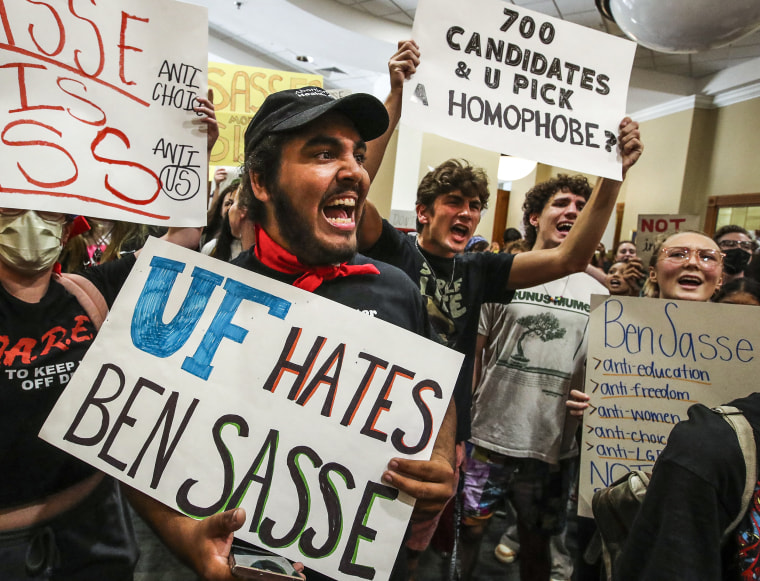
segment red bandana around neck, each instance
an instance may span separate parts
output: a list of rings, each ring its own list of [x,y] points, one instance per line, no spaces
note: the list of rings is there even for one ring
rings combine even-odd
[[[257,224],[255,228],[256,243],[254,248],[254,252],[257,259],[268,267],[278,271],[290,274],[302,274],[294,283],[293,286],[312,292],[321,285],[323,281],[345,276],[370,274],[379,275],[379,271],[373,264],[353,265],[346,264],[312,267],[301,264],[297,257],[289,252],[278,244]]]

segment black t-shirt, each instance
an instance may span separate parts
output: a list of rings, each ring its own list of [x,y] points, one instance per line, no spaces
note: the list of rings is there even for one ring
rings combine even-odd
[[[79,302],[55,281],[51,281],[47,292],[39,303],[27,303],[14,297],[0,285],[0,409],[2,416],[0,433],[0,507],[10,507],[36,500],[64,489],[92,474],[95,469],[38,438],[40,428],[95,337],[96,330]],[[111,305],[135,261],[134,256],[89,270],[88,275]]]
[[[317,295],[327,298],[430,339],[436,339],[428,320],[427,314],[420,296],[414,286],[402,272],[386,264],[376,262],[361,255],[356,255],[348,264],[373,264],[380,270],[380,275],[355,275],[326,280],[313,292]],[[287,284],[291,284],[299,277],[271,269],[261,263],[251,249],[242,253],[231,263]]]
[[[382,234],[374,246],[365,252],[368,256],[400,268],[414,282],[425,301],[431,323],[444,344],[466,355],[457,380],[455,399],[457,410],[457,441],[467,440],[470,436],[470,415],[474,354],[480,308],[484,302],[509,303],[515,293],[507,288],[513,255],[488,253],[466,253],[448,259],[434,256],[418,247],[416,239],[397,230],[384,220]]]
[[[689,419],[676,425],[669,436],[668,443],[656,463],[644,502],[633,524],[624,549],[615,565],[615,579],[622,581],[670,581],[674,579],[747,579],[756,578],[742,571],[758,572],[758,499],[757,488],[748,513],[725,544],[721,544],[721,535],[739,512],[744,485],[745,463],[735,433],[725,420],[702,405],[697,403],[688,410]],[[727,404],[741,409],[755,432],[756,445],[760,426],[760,394],[754,394]]]

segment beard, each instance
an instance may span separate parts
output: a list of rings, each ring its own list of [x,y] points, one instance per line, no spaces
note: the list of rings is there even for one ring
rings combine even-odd
[[[321,242],[310,228],[307,220],[302,217],[288,195],[277,185],[270,191],[273,203],[274,219],[278,224],[280,233],[292,254],[294,254],[301,263],[308,266],[323,266],[343,263],[354,257],[357,251],[356,240],[339,247],[329,246]],[[332,191],[327,195],[333,195]]]

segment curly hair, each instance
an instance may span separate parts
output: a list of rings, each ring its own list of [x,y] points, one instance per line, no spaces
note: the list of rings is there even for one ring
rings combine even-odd
[[[724,302],[734,294],[743,293],[749,294],[759,302],[760,302],[760,283],[752,279],[745,277],[741,277],[730,282],[722,286],[713,299],[713,302],[719,303]]]
[[[523,223],[525,231],[525,238],[532,249],[537,239],[537,228],[530,223],[531,215],[540,215],[551,198],[558,192],[568,192],[588,200],[592,192],[592,188],[585,176],[580,175],[570,176],[566,174],[559,174],[554,178],[538,184],[529,190],[522,207],[523,211]]]
[[[483,169],[471,166],[467,160],[449,159],[427,173],[420,182],[417,192],[416,204],[431,208],[439,196],[458,190],[466,197],[478,197],[484,210],[485,209],[490,195],[488,188],[488,178],[486,173]],[[422,232],[422,224],[417,219],[416,232]]]

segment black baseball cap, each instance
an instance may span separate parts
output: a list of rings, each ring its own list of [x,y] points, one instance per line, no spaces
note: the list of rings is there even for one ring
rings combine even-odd
[[[370,94],[358,93],[336,99],[320,87],[306,87],[271,93],[265,100],[249,123],[245,133],[245,154],[250,153],[267,134],[290,130],[303,126],[331,111],[341,112],[352,121],[363,140],[369,141],[378,137],[385,132],[389,124],[389,118],[383,103]]]

